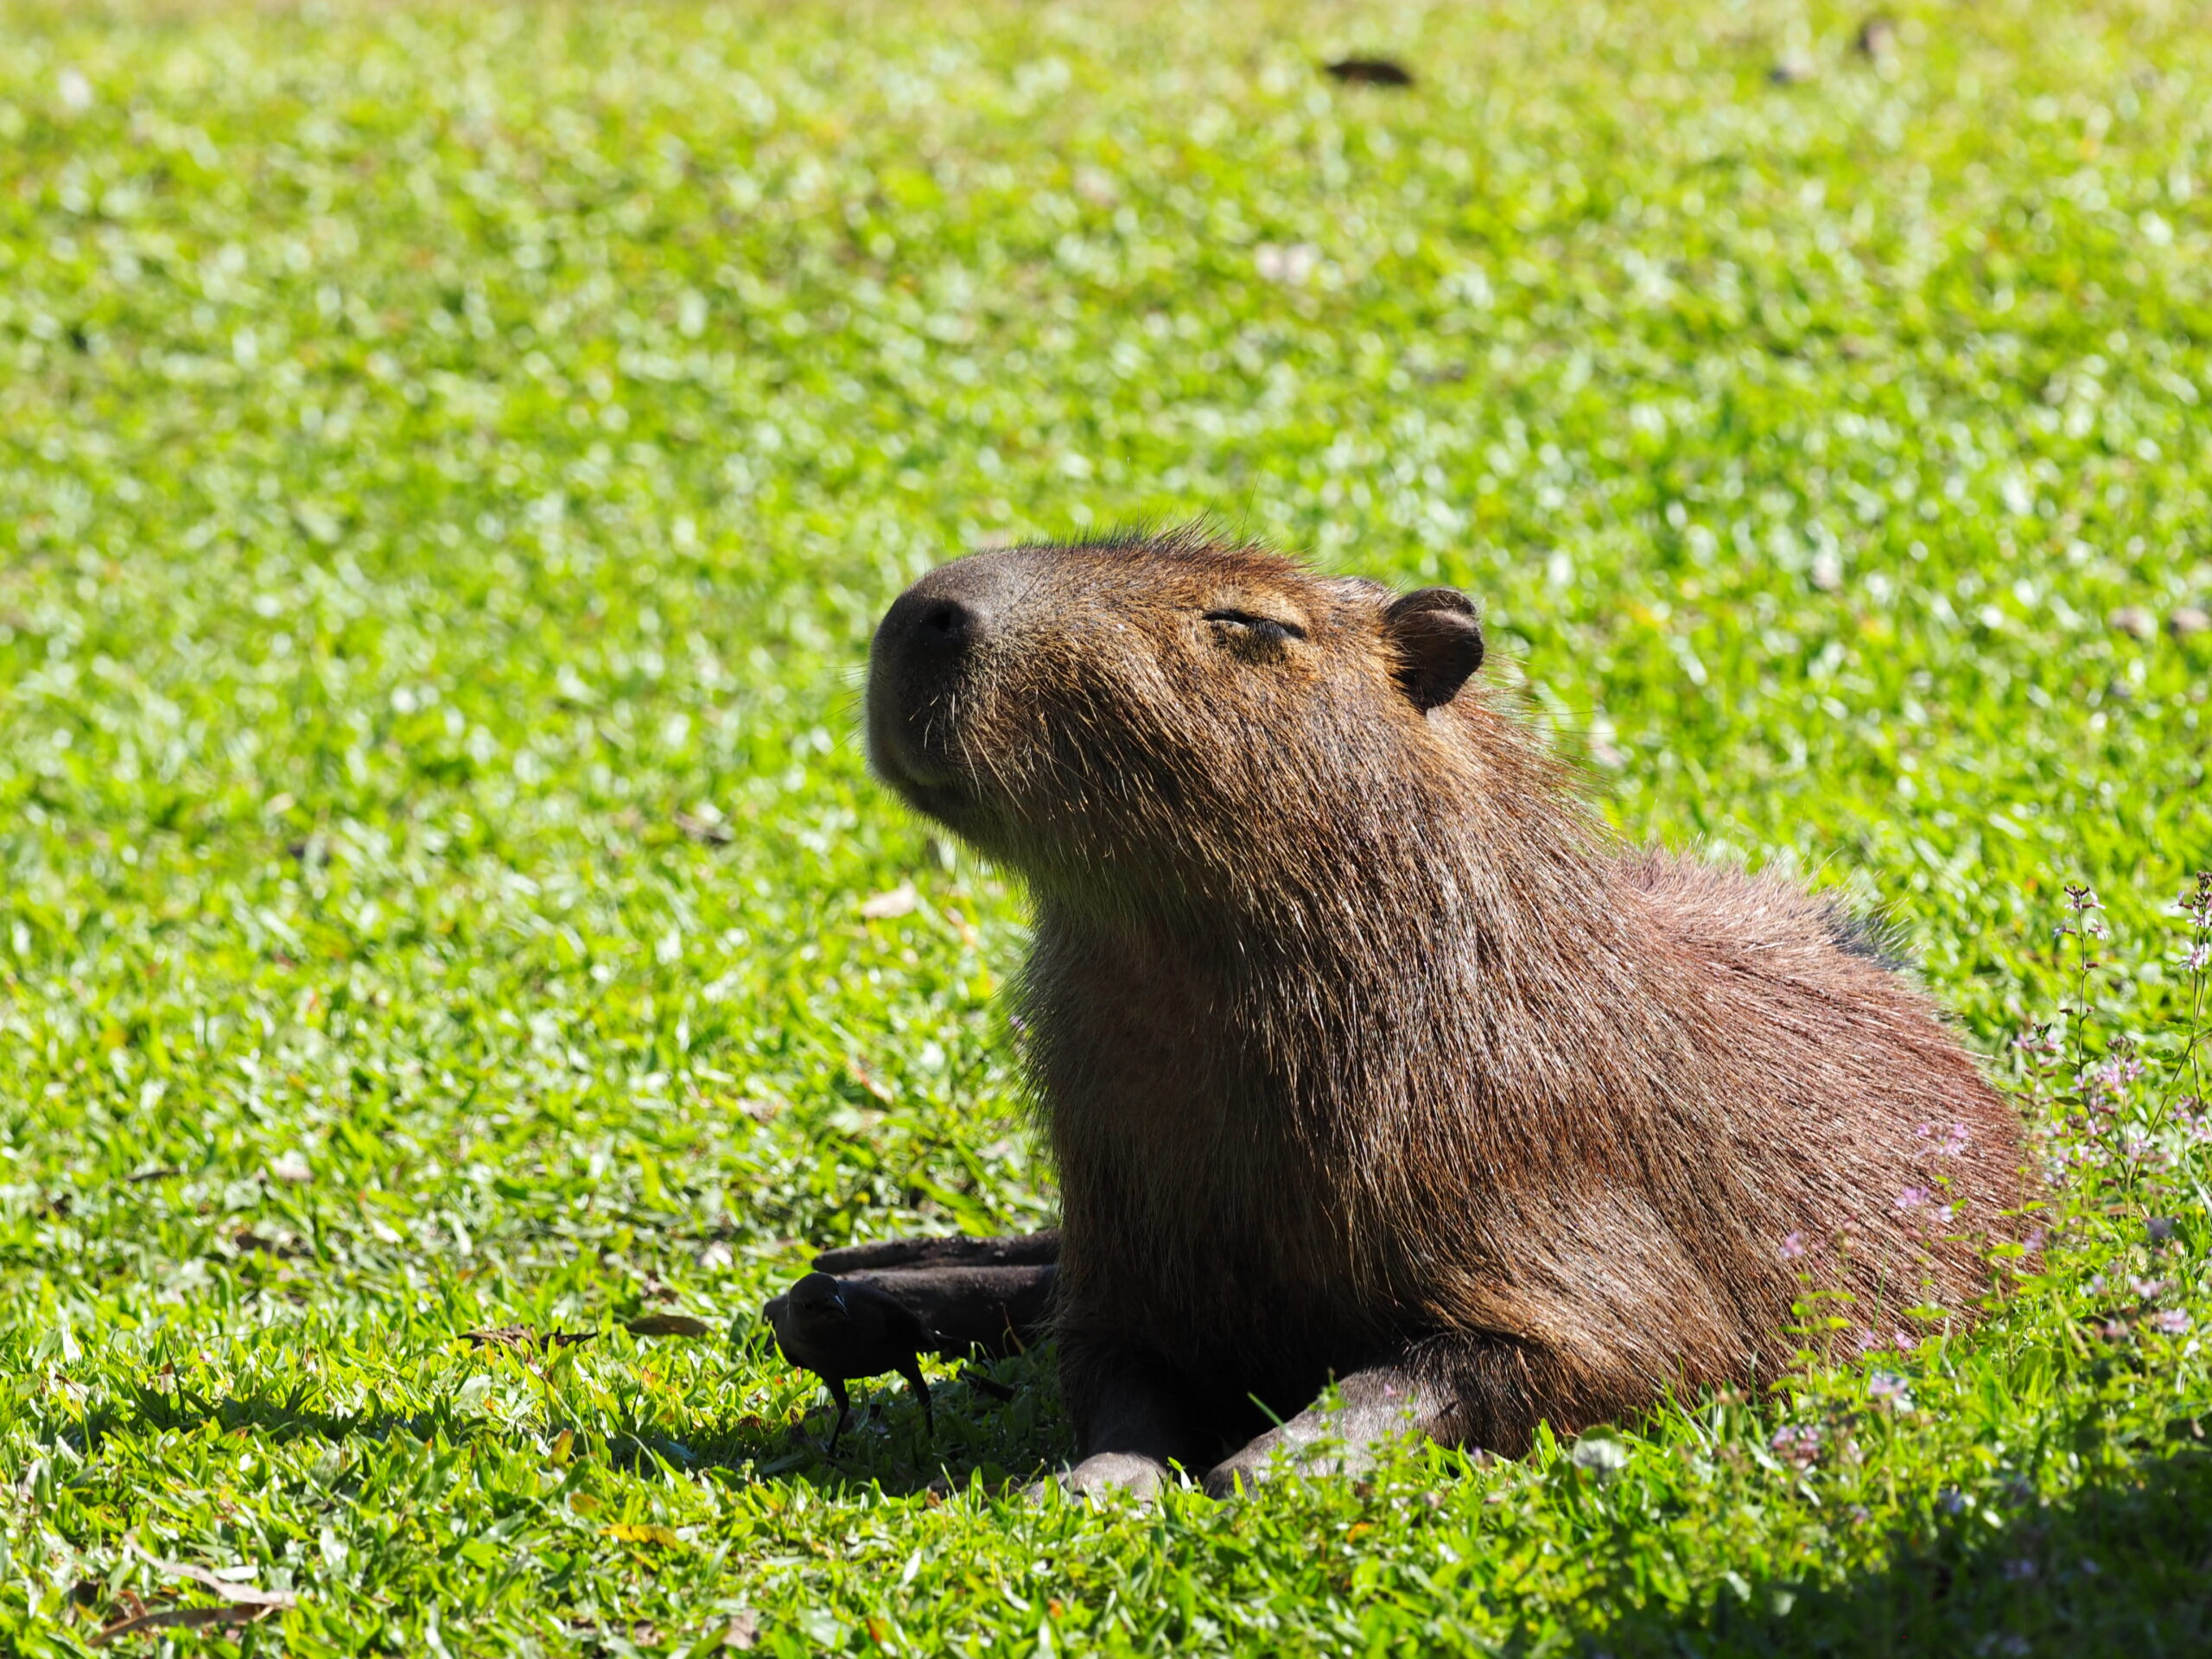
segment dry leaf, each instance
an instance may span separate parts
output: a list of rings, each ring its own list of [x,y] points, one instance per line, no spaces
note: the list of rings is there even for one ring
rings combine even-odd
[[[1897,50],[1897,33],[1894,22],[1884,16],[1875,14],[1863,22],[1854,39],[1854,48],[1861,55],[1872,60],[1885,58]]]
[[[751,1649],[758,1641],[759,1630],[757,1618],[750,1610],[744,1610],[733,1616],[726,1625],[721,1638],[721,1645],[728,1649]]]
[[[228,1605],[208,1608],[172,1609],[144,1613],[104,1627],[88,1638],[90,1646],[99,1647],[142,1630],[163,1628],[194,1628],[219,1624],[247,1624],[257,1619],[270,1611],[270,1605],[232,1602]]]
[[[692,1316],[678,1313],[657,1313],[641,1315],[629,1321],[625,1328],[634,1336],[656,1336],[702,1337],[710,1334],[711,1327],[705,1322]]]
[[[2138,640],[2148,640],[2156,635],[2158,625],[2156,618],[2150,611],[2141,606],[2126,606],[2114,610],[2108,618],[2109,626],[2116,631]]]
[[[720,814],[710,808],[702,808],[697,812],[678,811],[674,817],[675,824],[686,837],[702,844],[719,847],[729,845],[734,838],[732,830]]]
[[[216,1591],[237,1605],[265,1607],[287,1607],[296,1605],[299,1598],[295,1591],[269,1590],[222,1577],[213,1571],[195,1566],[146,1557],[148,1563],[160,1573],[187,1579]]]
[[[1413,75],[1395,60],[1380,58],[1350,58],[1324,65],[1325,72],[1339,81],[1350,85],[1363,85],[1402,88],[1411,86],[1414,83]]]
[[[864,900],[860,907],[861,916],[868,920],[891,919],[913,912],[919,902],[918,894],[912,883],[908,882],[887,892],[876,894]]]

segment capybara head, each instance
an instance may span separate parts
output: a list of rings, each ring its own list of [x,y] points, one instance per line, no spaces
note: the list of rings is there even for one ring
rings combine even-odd
[[[1020,549],[966,556],[930,573],[894,602],[874,636],[867,702],[869,750],[877,772],[915,805],[1049,890],[1139,902],[1153,897],[1263,905],[1291,887],[1344,879],[1344,865],[1426,814],[1421,783],[1461,768],[1473,700],[1460,696],[1484,655],[1473,604],[1449,588],[1397,594],[1372,581],[1322,576],[1280,555],[1190,535]]]

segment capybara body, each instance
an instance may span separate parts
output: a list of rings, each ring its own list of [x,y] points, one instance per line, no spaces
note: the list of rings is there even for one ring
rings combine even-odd
[[[934,571],[896,602],[875,637],[867,711],[875,766],[911,802],[1027,879],[1036,931],[1020,996],[1033,1084],[1063,1184],[1060,1335],[1064,1389],[1085,1449],[1205,1466],[1337,1379],[1375,1374],[1378,1395],[1418,1393],[1438,1438],[1518,1455],[1543,1420],[1563,1433],[1648,1406],[1669,1389],[1773,1378],[1802,1340],[1790,1329],[1805,1281],[1849,1294],[1829,1306],[1885,1342],[1925,1300],[1967,1314],[1986,1280],[1980,1249],[2024,1196],[2021,1128],[1929,1004],[1843,914],[1789,883],[1618,845],[1543,743],[1479,676],[1480,629],[1459,594],[1321,576],[1287,557],[1189,535],[978,554]]]

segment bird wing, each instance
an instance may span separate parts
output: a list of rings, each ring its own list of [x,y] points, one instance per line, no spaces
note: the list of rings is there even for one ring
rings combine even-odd
[[[916,1352],[933,1346],[933,1337],[927,1325],[911,1307],[892,1293],[866,1281],[849,1280],[842,1282],[847,1302],[858,1313],[863,1307],[880,1331],[887,1346]]]

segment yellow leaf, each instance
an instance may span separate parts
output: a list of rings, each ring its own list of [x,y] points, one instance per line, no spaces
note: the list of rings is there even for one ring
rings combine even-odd
[[[605,1528],[606,1535],[624,1541],[671,1547],[678,1546],[682,1541],[674,1529],[664,1526],[620,1523]]]
[[[571,1495],[569,1500],[569,1506],[573,1511],[580,1515],[588,1516],[596,1512],[601,1507],[600,1500],[586,1493],[578,1492]]]

